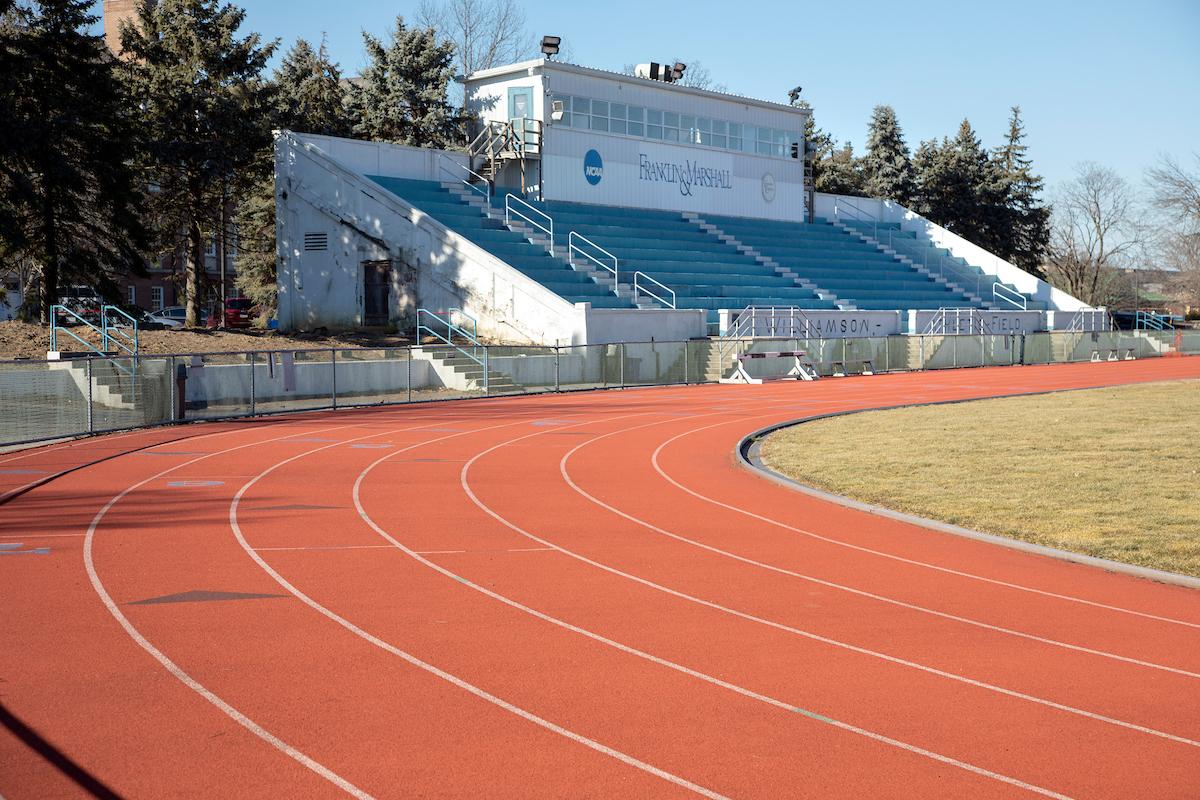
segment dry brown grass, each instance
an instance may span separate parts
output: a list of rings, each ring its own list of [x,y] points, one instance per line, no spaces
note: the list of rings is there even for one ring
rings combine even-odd
[[[808,423],[773,434],[763,446],[766,465],[803,483],[874,504],[991,533],[1124,562],[1200,577],[1200,381],[1182,381],[856,414]]]

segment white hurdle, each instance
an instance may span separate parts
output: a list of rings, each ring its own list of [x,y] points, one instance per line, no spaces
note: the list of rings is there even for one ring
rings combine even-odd
[[[802,360],[808,356],[804,350],[792,350],[790,351],[756,352],[748,352],[737,356],[734,372],[728,377],[718,380],[723,384],[762,384],[764,379],[751,376],[745,368],[745,361],[770,358],[793,358],[793,367],[784,375],[773,379],[789,379],[809,381],[818,380],[820,376],[813,365]]]

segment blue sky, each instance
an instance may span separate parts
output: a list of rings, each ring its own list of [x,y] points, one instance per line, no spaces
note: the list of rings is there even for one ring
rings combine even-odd
[[[861,148],[872,107],[882,102],[895,107],[910,148],[923,139],[953,134],[967,116],[989,148],[1000,142],[1011,105],[1021,105],[1035,166],[1050,184],[1069,178],[1075,163],[1089,159],[1111,166],[1140,187],[1143,170],[1164,152],[1186,160],[1200,150],[1200,0],[1167,0],[1068,2],[1057,0],[992,2],[797,2],[793,0],[654,2],[619,0],[581,3],[570,0],[523,0],[531,34],[560,34],[569,45],[574,63],[619,70],[623,64],[672,58],[701,61],[732,92],[783,102],[790,87],[801,84],[821,127]],[[332,55],[352,74],[364,63],[361,30],[385,34],[397,14],[413,17],[419,0],[240,0],[248,12],[247,26],[289,46],[298,36],[318,41],[325,32]]]

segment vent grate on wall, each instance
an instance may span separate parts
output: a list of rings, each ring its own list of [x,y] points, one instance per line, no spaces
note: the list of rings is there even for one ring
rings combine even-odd
[[[304,235],[304,251],[326,251],[328,248],[328,234],[324,232],[306,232]]]

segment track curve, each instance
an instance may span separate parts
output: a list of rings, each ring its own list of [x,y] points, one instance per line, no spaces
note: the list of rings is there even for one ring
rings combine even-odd
[[[1192,797],[1200,773],[1200,593],[934,532],[797,494],[736,467],[732,451],[745,434],[811,413],[1200,376],[1200,358],[1151,361],[897,374],[800,384],[675,387],[353,410],[132,432],[0,456],[0,599],[7,613],[0,667],[0,797],[86,796],[173,797],[217,790],[235,796],[818,797]]]

